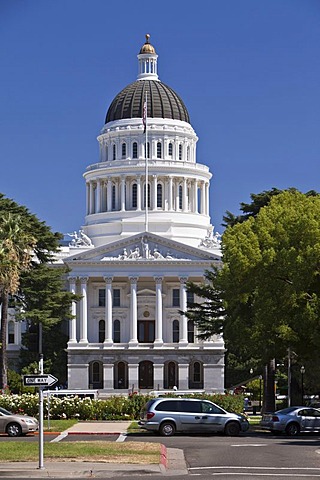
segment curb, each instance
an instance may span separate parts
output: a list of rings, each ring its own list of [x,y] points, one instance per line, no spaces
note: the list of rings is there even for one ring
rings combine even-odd
[[[160,463],[167,471],[168,466],[167,449],[165,445],[161,444],[160,455]]]

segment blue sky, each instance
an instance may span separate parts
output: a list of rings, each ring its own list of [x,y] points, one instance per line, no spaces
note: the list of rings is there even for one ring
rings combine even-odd
[[[213,175],[210,191],[210,209],[212,222],[218,232],[226,209],[238,214],[239,203],[249,201],[251,194],[275,187],[280,188],[295,187],[304,192],[313,189],[320,191],[320,0],[203,0],[199,3],[182,0],[142,1],[72,0],[0,0],[0,155],[1,163],[0,192],[26,206],[55,230],[64,233],[79,229],[84,224],[85,204],[85,185],[82,175],[87,165],[98,161],[98,143],[95,139],[103,126],[106,112],[114,96],[124,87],[136,79],[138,71],[137,55],[147,32],[158,54],[158,71],[160,79],[174,89],[183,99],[188,109],[192,124],[198,136],[197,161],[208,165]]]

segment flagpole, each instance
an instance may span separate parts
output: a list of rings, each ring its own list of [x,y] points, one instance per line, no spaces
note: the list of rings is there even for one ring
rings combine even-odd
[[[144,110],[145,133],[145,231],[148,232],[148,196],[149,198],[148,191],[149,188],[148,183],[148,143],[147,122],[147,94],[146,92]]]

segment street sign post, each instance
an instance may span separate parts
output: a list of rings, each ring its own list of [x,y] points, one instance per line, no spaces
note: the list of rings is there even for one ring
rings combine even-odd
[[[50,374],[39,374],[41,375],[36,374],[32,375],[25,375],[23,376],[23,380],[24,386],[28,386],[41,387],[50,386],[56,383],[58,380],[57,378]]]
[[[23,382],[24,386],[39,387],[39,465],[38,469],[44,469],[43,454],[44,447],[43,424],[43,388],[54,384],[59,380],[51,374],[43,374],[43,359],[42,355],[39,364],[40,374],[32,374],[23,376]]]

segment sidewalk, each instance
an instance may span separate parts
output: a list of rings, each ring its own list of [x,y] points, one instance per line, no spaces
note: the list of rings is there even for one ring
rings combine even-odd
[[[141,465],[133,464],[101,463],[82,462],[82,461],[69,462],[47,461],[44,457],[44,469],[39,469],[39,462],[13,462],[0,464],[0,477],[31,478],[83,478],[120,476],[126,473],[147,474],[161,474],[165,476],[184,475],[188,475],[188,472],[185,461],[183,451],[179,449],[166,448],[162,444],[160,464],[149,464]],[[68,435],[92,435],[96,434],[103,435],[125,435],[131,422],[121,422],[80,422],[71,427],[57,436],[57,440]]]

